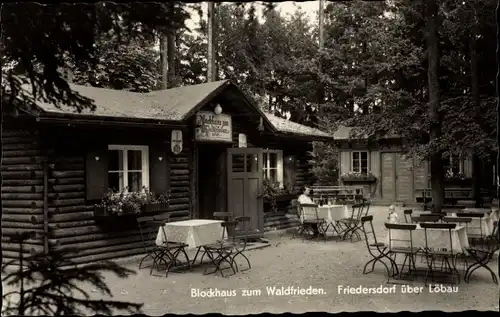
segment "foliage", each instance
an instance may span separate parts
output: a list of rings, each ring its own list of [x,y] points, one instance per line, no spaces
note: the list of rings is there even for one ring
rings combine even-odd
[[[158,196],[148,190],[147,188],[143,187],[143,190],[139,192],[129,192],[127,187],[121,191],[116,191],[111,189],[105,194],[100,203],[95,207],[104,208],[114,215],[135,214],[139,214],[142,212],[144,205],[148,204],[163,203],[169,203],[169,196],[163,195]]]
[[[462,181],[467,179],[463,173],[454,173],[451,171],[447,171],[447,173],[445,175],[445,180],[449,181],[460,180]]]
[[[335,144],[322,142],[313,142],[313,150],[310,154],[313,158],[309,161],[312,165],[312,171],[319,185],[337,185],[338,177],[339,151]]]
[[[342,173],[340,177],[343,181],[372,181],[376,180],[376,177],[372,174],[371,170],[366,173],[357,172],[351,171],[352,172]]]
[[[261,193],[259,197],[262,198],[270,204],[271,209],[272,213],[277,211],[277,204],[276,200],[278,196],[294,194],[291,190],[285,189],[281,187],[279,182],[273,181],[265,178],[262,184]]]
[[[2,282],[4,287],[2,315],[86,315],[90,313],[97,314],[111,315],[117,311],[127,311],[131,313],[139,313],[142,305],[133,303],[100,299],[91,299],[89,293],[82,288],[82,284],[86,283],[90,286],[100,291],[102,295],[112,297],[111,291],[104,281],[102,273],[111,273],[121,278],[127,278],[135,272],[109,261],[78,266],[65,257],[66,252],[52,251],[48,254],[40,253],[25,258],[24,253],[20,252],[20,259],[6,262],[2,268]],[[29,233],[19,235],[16,239],[20,246],[21,251],[25,240],[33,234]],[[16,269],[10,269],[15,265]]]
[[[73,80],[74,84],[89,85],[96,87],[107,88],[121,90],[127,90],[135,92],[148,92],[157,88],[161,76],[158,64],[159,54],[153,48],[154,42],[143,37],[119,41],[115,31],[111,31],[107,34],[103,34],[96,42],[96,49],[97,62],[95,66],[89,63],[76,65],[70,61],[68,63],[72,70],[73,74]]]
[[[93,108],[92,100],[73,92],[59,70],[65,66],[69,58],[77,67],[83,66],[97,69],[99,63],[98,42],[102,34],[114,33],[120,43],[122,38],[132,39],[142,36],[152,39],[155,34],[175,31],[184,27],[184,22],[188,15],[179,3],[149,3],[145,5],[139,2],[126,3],[106,2],[90,3],[42,4],[34,2],[10,3],[3,5],[1,14],[2,24],[2,59],[14,64],[12,68],[2,68],[2,97],[9,98],[10,104],[17,98],[30,102],[40,98],[59,106],[63,104],[73,107],[80,111],[85,108]],[[20,86],[24,83],[30,84],[32,94],[23,93]]]

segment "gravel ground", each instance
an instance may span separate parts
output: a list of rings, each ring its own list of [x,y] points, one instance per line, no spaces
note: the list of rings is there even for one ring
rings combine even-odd
[[[247,252],[252,264],[252,269],[224,279],[219,275],[203,275],[203,268],[184,273],[171,273],[168,278],[151,276],[148,269],[143,269],[135,275],[123,280],[113,276],[106,276],[106,280],[114,295],[114,299],[144,304],[143,313],[153,316],[168,313],[217,313],[242,315],[265,312],[276,313],[288,312],[299,313],[313,311],[340,312],[345,311],[368,311],[387,312],[437,310],[446,311],[481,310],[498,310],[499,300],[499,287],[492,282],[489,273],[484,270],[477,270],[470,283],[460,282],[457,293],[431,293],[424,287],[422,293],[418,294],[403,293],[400,285],[396,286],[395,292],[391,294],[360,294],[356,295],[339,293],[339,286],[392,287],[391,283],[386,285],[386,274],[383,266],[377,265],[374,272],[366,275],[361,274],[364,264],[370,259],[363,242],[323,241],[316,242],[304,241],[299,238],[292,239],[288,236],[273,235],[269,237],[270,247]],[[317,289],[318,295],[292,295],[284,296],[268,295],[267,287],[288,287],[290,286],[306,289],[310,287]],[[236,291],[236,296],[227,296],[204,298],[191,296],[192,290]],[[386,208],[379,207],[372,210],[377,220],[375,224],[380,236],[384,236],[382,223],[387,215]],[[119,261],[125,266],[135,269],[138,262],[137,258]],[[498,273],[498,259],[489,265]],[[424,282],[416,281],[413,286],[424,286]],[[243,296],[243,292],[248,291],[256,296]],[[98,299],[99,293],[90,291]]]

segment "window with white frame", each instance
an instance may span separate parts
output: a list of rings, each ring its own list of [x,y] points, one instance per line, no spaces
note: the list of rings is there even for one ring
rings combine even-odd
[[[369,170],[368,153],[367,151],[354,151],[352,152],[351,153],[351,171],[354,172],[365,174],[367,174]]]
[[[463,160],[460,155],[456,155],[452,154],[453,155],[446,156],[443,161],[444,168],[446,173],[452,175],[463,174],[464,172]]]
[[[149,187],[149,155],[147,146],[127,145],[109,145],[108,148],[109,153],[108,172],[108,178],[109,188],[122,191],[126,189],[129,191],[141,191],[143,187]]]
[[[263,172],[264,178],[280,183],[280,186],[283,186],[283,154],[281,150],[263,150]]]

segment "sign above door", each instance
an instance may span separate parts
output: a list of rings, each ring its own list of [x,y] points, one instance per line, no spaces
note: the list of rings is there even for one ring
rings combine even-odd
[[[205,141],[228,142],[232,142],[232,119],[230,115],[220,114],[215,114],[212,112],[201,112],[201,111],[196,114],[195,139],[197,141]]]

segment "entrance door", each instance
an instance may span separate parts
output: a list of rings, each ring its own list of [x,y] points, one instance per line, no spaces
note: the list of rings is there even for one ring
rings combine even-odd
[[[228,160],[228,212],[232,213],[234,217],[247,216],[251,218],[252,229],[257,229],[263,232],[264,225],[263,208],[263,201],[259,196],[261,189],[263,177],[262,153],[262,149],[258,148],[231,148],[227,150]]]
[[[392,202],[396,200],[396,181],[395,157],[394,153],[388,152],[381,152],[381,171],[382,177],[381,181],[382,193],[382,197],[384,200],[388,200]]]
[[[402,154],[391,152],[381,152],[382,178],[382,197],[387,200],[394,201],[411,202],[413,198],[413,163],[412,159],[405,158]]]

